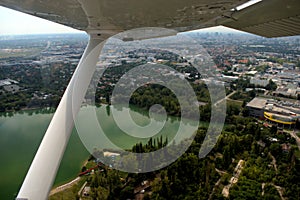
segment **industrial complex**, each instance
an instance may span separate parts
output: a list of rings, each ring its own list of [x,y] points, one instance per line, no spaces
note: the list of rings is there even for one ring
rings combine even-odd
[[[280,126],[287,127],[294,127],[300,117],[300,104],[297,102],[283,101],[279,101],[279,100],[256,97],[246,105],[249,111],[249,115],[252,116],[262,119],[264,119],[272,123],[274,123]]]

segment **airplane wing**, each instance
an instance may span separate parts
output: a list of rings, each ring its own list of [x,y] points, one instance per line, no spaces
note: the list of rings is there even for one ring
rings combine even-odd
[[[247,1],[248,0],[188,0],[184,1],[180,0],[126,0],[128,1],[120,0],[62,0],[58,1],[46,0],[0,0],[0,5],[59,23],[78,29],[86,31],[93,30],[126,30],[143,27],[160,27],[173,28],[184,31],[206,27],[215,25],[214,22],[207,24],[211,20],[221,15],[225,12]]]
[[[260,2],[259,2],[254,5],[241,10],[237,10],[233,11],[230,15],[226,15],[227,19],[223,19],[219,21],[219,24],[232,28],[270,38],[271,37],[291,36],[296,35],[300,35],[300,0],[265,0]]]
[[[81,30],[89,32],[100,32],[103,34],[111,35],[126,30],[143,27],[163,27],[173,29],[180,32],[221,25],[267,37],[274,37],[296,35],[300,35],[300,0],[261,0],[250,0],[258,3],[237,11],[237,7],[249,1],[247,0],[188,0],[184,1],[180,0],[130,0],[126,1],[122,0],[62,0],[58,1],[44,0],[25,0],[21,1],[15,0],[0,0],[0,5],[6,7],[36,16]]]
[[[122,0],[62,0],[58,1],[44,0],[25,0],[21,1],[15,0],[0,0],[0,5],[6,7],[39,17],[85,31],[89,32],[99,32],[102,34],[111,35],[126,30],[143,27],[163,27],[173,29],[180,32],[221,25],[267,37],[275,37],[296,35],[300,34],[300,0],[252,0],[249,2],[258,2],[250,6],[240,10],[235,9],[239,6],[250,1],[246,0],[188,0],[184,1],[180,0],[130,0],[126,1]]]

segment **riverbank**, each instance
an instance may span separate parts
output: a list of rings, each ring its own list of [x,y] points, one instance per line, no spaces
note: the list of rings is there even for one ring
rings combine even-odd
[[[81,177],[77,176],[79,177],[77,177],[70,181],[62,185],[60,185],[56,187],[55,187],[50,191],[49,196],[49,197],[56,194],[60,192],[62,192],[68,189],[69,189],[75,185],[78,184],[81,179]],[[115,156],[119,156],[121,154],[111,151],[107,151],[103,152],[104,156],[107,157]],[[82,166],[83,167],[87,166],[87,165],[89,161],[90,160],[85,160]]]
[[[39,110],[44,111],[49,111],[49,113],[53,113],[55,112],[57,107],[41,106],[35,106],[31,107],[21,107],[18,109],[13,109],[2,111],[0,111],[0,116],[4,116],[8,114],[8,115],[10,114],[14,115],[13,114],[22,112],[27,111],[35,111]],[[96,107],[100,107],[103,106],[101,105],[106,106],[111,104],[102,103],[100,104],[95,104]],[[83,107],[84,106],[89,106],[89,104],[83,102],[81,106]]]
[[[59,192],[61,192],[65,190],[70,188],[76,184],[80,181],[80,177],[76,177],[76,178],[69,182],[63,185],[59,186],[55,188],[50,191],[49,196],[51,196]]]
[[[55,187],[50,191],[49,196],[51,196],[59,192],[61,192],[65,190],[70,188],[76,184],[80,181],[80,177],[79,176],[70,181],[62,185],[57,185],[59,186]],[[87,165],[88,161],[89,160],[85,160],[82,166],[82,167]]]

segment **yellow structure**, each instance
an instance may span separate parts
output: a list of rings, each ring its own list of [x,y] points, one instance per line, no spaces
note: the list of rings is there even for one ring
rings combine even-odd
[[[293,117],[281,115],[267,112],[264,112],[264,117],[269,120],[277,123],[288,125],[296,124],[296,119],[293,118]]]

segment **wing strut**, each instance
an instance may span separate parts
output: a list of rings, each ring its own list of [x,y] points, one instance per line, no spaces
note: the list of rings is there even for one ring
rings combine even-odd
[[[24,181],[17,197],[17,200],[44,200],[48,199],[48,195],[53,183],[67,144],[74,125],[74,119],[79,110],[92,77],[96,68],[96,64],[104,43],[100,43],[104,40],[100,39],[95,36],[90,35],[90,39],[87,47],[78,65],[64,94],[48,128],[41,143]]]

